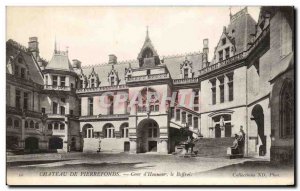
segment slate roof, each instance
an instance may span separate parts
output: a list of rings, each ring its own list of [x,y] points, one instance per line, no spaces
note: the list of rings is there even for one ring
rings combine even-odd
[[[236,54],[237,54],[247,49],[247,43],[248,43],[251,36],[250,35],[255,33],[256,29],[256,22],[247,11],[247,7],[234,15],[231,17],[233,18],[230,23],[226,29],[227,35],[234,39],[236,50]]]
[[[33,56],[28,50],[25,46],[23,46],[16,42],[10,39],[10,40],[7,41],[6,46],[6,63],[8,63],[9,59],[15,60],[16,58],[20,56],[23,58],[25,63],[29,70],[29,73],[30,79],[36,83],[41,84],[43,84],[43,77],[40,69],[36,61]]]
[[[52,69],[68,71],[73,71],[73,68],[69,60],[68,56],[68,52],[64,51],[54,51],[52,58],[49,63],[46,67],[46,69]]]
[[[194,52],[196,53],[189,53],[180,55],[176,55],[163,57],[162,56],[161,65],[166,65],[168,70],[169,71],[172,78],[173,79],[180,79],[180,64],[182,64],[186,58],[187,59],[192,63],[194,75],[195,77],[199,76],[199,70],[201,69],[202,65],[202,53],[198,52]],[[83,66],[82,69],[83,74],[88,77],[91,73],[94,67],[94,72],[98,75],[100,83],[100,87],[105,86],[109,86],[108,75],[111,72],[112,68],[112,64],[105,63],[105,64],[94,65],[88,66]],[[119,80],[119,85],[121,85],[125,84],[125,68],[129,68],[129,65],[131,65],[131,68],[139,68],[139,65],[138,60],[131,60],[127,61],[122,61],[115,64],[114,63],[114,68],[118,73]]]

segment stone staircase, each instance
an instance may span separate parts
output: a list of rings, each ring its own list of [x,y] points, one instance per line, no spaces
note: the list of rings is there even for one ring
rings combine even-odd
[[[233,137],[226,137],[222,138],[201,138],[197,140],[193,143],[195,143],[194,151],[198,151],[197,156],[208,157],[226,157],[227,155],[227,148],[231,146],[232,146],[234,139]]]

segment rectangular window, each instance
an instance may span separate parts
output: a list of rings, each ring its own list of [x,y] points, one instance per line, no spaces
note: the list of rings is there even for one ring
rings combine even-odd
[[[109,114],[112,115],[114,114],[114,98],[115,97],[111,96],[109,98],[110,107],[109,108]]]
[[[61,102],[65,103],[66,101],[66,99],[65,98],[61,98]]]
[[[65,107],[61,106],[60,107],[60,113],[61,115],[65,115]]]
[[[65,81],[65,76],[61,76],[60,79],[60,85],[61,87],[65,87],[66,86]]]
[[[95,86],[95,80],[93,79],[91,79],[91,88],[94,88]]]
[[[176,121],[180,121],[180,109],[176,109]]]
[[[185,68],[184,71],[184,79],[188,78],[188,68]]]
[[[57,114],[57,110],[58,104],[55,102],[53,102],[53,114]]]
[[[211,91],[212,89],[212,104],[215,105],[216,103],[216,80],[212,80],[214,81],[211,81],[212,86]]]
[[[43,114],[47,113],[46,112],[46,109],[45,108],[41,108]]]
[[[222,61],[223,59],[223,50],[219,51],[219,61]]]
[[[21,78],[25,79],[25,68],[21,68]]]
[[[150,73],[150,69],[147,69],[147,75],[148,75],[152,74]]]
[[[185,124],[186,122],[186,112],[182,112],[182,123]]]
[[[174,107],[170,108],[170,116],[172,120],[175,116],[174,109],[175,108],[172,108]]]
[[[83,80],[80,80],[80,87],[83,88],[84,88],[84,84]]]
[[[188,115],[188,126],[191,127],[192,125],[192,115]]]
[[[227,60],[230,56],[229,49],[229,47],[225,49],[225,57]]]
[[[15,66],[15,71],[14,71],[16,76],[20,75],[19,74],[19,67],[17,66]]]
[[[23,103],[23,108],[24,110],[28,110],[28,93],[26,92],[24,92]]]
[[[234,95],[233,86],[233,75],[231,74],[229,75],[228,76],[228,83],[229,97],[229,101],[232,101],[234,97],[233,93]]]
[[[114,77],[111,77],[111,86],[114,86],[115,82],[115,81]]]
[[[194,129],[198,129],[198,117],[194,117],[194,123],[193,127]]]
[[[19,109],[21,108],[21,94],[20,90],[16,90],[16,95],[15,100],[16,108]]]
[[[57,79],[59,77],[56,76],[52,76],[52,84],[53,86],[57,86],[57,82],[58,84]]]
[[[73,110],[70,110],[70,115],[73,115]]]
[[[89,115],[93,115],[93,98],[88,98],[88,103],[89,111]]]
[[[219,84],[220,94],[220,103],[224,103],[224,78],[223,77],[219,79],[220,85]]]

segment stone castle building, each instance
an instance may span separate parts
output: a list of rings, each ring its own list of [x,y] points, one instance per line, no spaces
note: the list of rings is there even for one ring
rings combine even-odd
[[[247,7],[232,16],[230,13],[230,23],[224,29],[214,50],[213,59],[208,61],[209,43],[208,39],[204,39],[202,52],[170,56],[161,56],[155,49],[147,30],[146,38],[136,60],[120,61],[112,54],[106,64],[90,66],[82,66],[79,60],[73,59],[71,64],[67,51],[59,51],[55,46],[52,58],[49,62],[40,57],[38,37],[30,37],[27,48],[12,40],[6,42],[6,104],[7,150],[20,149],[26,152],[69,152],[73,151],[94,152],[100,151],[137,153],[154,152],[165,154],[174,152],[180,128],[187,127],[193,132],[193,136],[201,139],[234,137],[242,127],[246,134],[245,155],[252,157],[261,157],[277,161],[293,159],[294,147],[294,24],[293,7],[261,7],[258,23],[248,14]],[[142,99],[132,105],[131,100],[136,100],[135,95],[141,95]],[[153,99],[148,95],[159,95],[160,99]],[[171,104],[174,97],[175,104]]]

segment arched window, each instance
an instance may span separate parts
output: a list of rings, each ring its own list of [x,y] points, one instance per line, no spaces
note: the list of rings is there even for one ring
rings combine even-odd
[[[12,127],[13,126],[13,122],[11,118],[9,118],[11,117],[7,118],[7,125],[8,127]]]
[[[121,132],[121,137],[124,138],[128,138],[129,136],[129,132],[128,123],[123,123],[125,124],[122,124],[120,128]]]
[[[65,130],[65,124],[61,123],[63,124],[60,124],[60,130]]]
[[[280,113],[281,125],[281,129],[280,127],[281,132],[280,133],[282,138],[286,138],[291,137],[294,135],[294,99],[293,92],[294,94],[293,88],[293,84],[289,81],[288,81],[284,83],[281,93],[281,98],[280,96],[281,102],[281,109]]]
[[[19,120],[14,120],[14,128],[19,128],[20,126]]]
[[[37,123],[39,122],[35,123],[35,128],[38,129],[39,129],[39,123]]]
[[[34,128],[34,122],[32,121],[30,121],[30,128]]]
[[[29,128],[29,124],[28,121],[25,121],[25,128]]]
[[[114,138],[115,136],[115,129],[113,125],[111,124],[106,124],[103,129],[104,129],[104,137],[107,138]]]
[[[59,123],[58,125],[58,123],[54,123],[54,130],[58,130]]]

